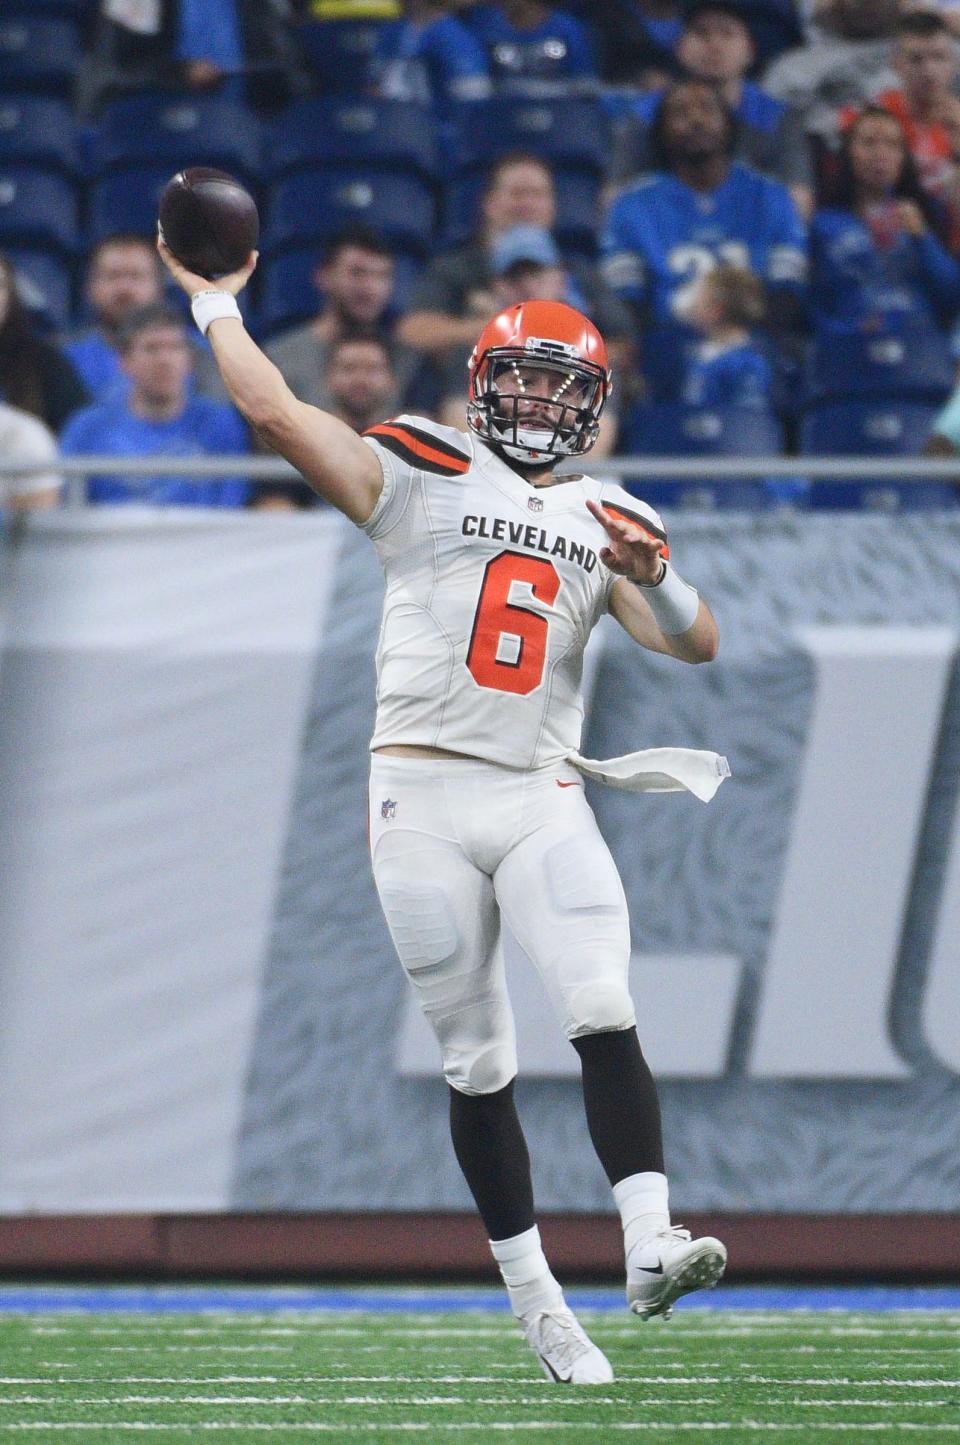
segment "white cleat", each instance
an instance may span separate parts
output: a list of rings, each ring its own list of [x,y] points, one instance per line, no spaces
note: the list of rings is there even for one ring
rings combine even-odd
[[[612,1367],[604,1354],[589,1338],[569,1308],[563,1304],[541,1312],[523,1326],[523,1333],[528,1343],[537,1355],[547,1378],[556,1382],[580,1385],[597,1385],[611,1383],[614,1378]]]
[[[658,1315],[669,1319],[674,1302],[685,1293],[715,1286],[724,1273],[727,1260],[726,1247],[718,1240],[709,1236],[694,1240],[688,1230],[675,1226],[650,1235],[634,1248],[627,1263],[626,1297],[631,1311],[645,1320]]]

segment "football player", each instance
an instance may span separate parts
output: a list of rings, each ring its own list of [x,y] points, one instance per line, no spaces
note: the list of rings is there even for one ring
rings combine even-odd
[[[185,270],[161,243],[161,256],[191,300],[194,319],[210,341],[232,400],[260,434],[324,497],[370,536],[385,570],[386,590],[378,653],[378,710],[371,750],[370,832],[375,882],[399,958],[441,1047],[454,1150],[481,1215],[518,1321],[549,1378],[583,1385],[611,1381],[612,1367],[569,1310],[542,1250],[535,1220],[528,1153],[512,1096],[518,1059],[499,943],[501,915],[535,964],[581,1064],[588,1127],[624,1223],[628,1304],[640,1316],[667,1315],[678,1295],[717,1282],[726,1264],[723,1244],[671,1226],[656,1088],[640,1047],[627,980],[630,949],[627,907],[619,876],[585,797],[579,754],[582,652],[594,624],[608,610],[640,646],[693,664],[714,658],[718,631],[708,607],[672,567],[660,517],[616,485],[553,472],[556,462],[590,449],[611,384],[603,339],[586,317],[560,302],[535,301],[509,307],[484,327],[470,361],[467,433],[405,415],[372,427],[362,439],[336,417],[299,401],[245,330],[235,300],[257,258],[215,286]]]

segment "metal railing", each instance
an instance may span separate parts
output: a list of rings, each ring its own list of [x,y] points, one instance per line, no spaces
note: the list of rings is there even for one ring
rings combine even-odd
[[[592,476],[651,480],[672,479],[719,483],[728,480],[796,478],[854,484],[863,481],[892,481],[909,484],[934,481],[960,484],[960,458],[846,457],[776,457],[662,457],[630,456],[601,459],[571,459],[559,469],[561,473],[587,470]],[[85,504],[85,481],[88,476],[178,477],[198,484],[216,478],[238,477],[293,485],[302,480],[299,472],[280,458],[252,455],[182,457],[127,457],[87,455],[33,463],[20,463],[0,458],[0,478],[59,473],[66,481],[66,504],[76,506]]]

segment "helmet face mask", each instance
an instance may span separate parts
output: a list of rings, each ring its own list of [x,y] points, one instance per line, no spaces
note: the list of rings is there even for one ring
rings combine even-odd
[[[611,386],[602,339],[586,318],[560,303],[529,302],[508,309],[495,318],[482,333],[470,361],[470,382],[467,415],[469,427],[508,458],[533,467],[547,467],[560,458],[586,452],[596,442],[600,416]]]

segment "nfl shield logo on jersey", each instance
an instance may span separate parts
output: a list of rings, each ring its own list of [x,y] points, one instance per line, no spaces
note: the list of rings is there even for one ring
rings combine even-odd
[[[381,818],[385,820],[392,820],[396,818],[397,800],[384,799],[381,803]]]
[[[543,499],[533,496],[527,498],[527,505],[530,511],[539,513],[543,511],[544,504]]]

